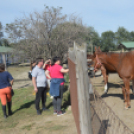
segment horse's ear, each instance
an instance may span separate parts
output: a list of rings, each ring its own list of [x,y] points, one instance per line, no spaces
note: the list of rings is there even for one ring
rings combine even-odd
[[[95,45],[95,51],[97,51],[97,47]]]
[[[95,58],[96,57],[96,53],[94,52],[93,54],[93,58]]]
[[[100,45],[99,48],[98,48],[101,53]]]

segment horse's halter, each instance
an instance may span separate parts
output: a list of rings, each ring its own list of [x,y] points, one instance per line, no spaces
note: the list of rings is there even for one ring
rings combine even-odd
[[[102,64],[97,54],[96,55],[96,60],[97,62],[95,66],[94,71],[95,73],[98,69],[97,68],[102,65]]]

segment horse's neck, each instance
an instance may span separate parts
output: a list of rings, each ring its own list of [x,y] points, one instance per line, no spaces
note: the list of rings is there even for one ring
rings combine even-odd
[[[118,67],[118,66],[120,62],[119,58],[120,59],[119,55],[120,56],[119,54],[113,54],[107,55],[109,54],[103,54],[102,57],[99,57],[104,60],[102,62],[106,67],[107,65],[110,66],[114,67],[117,71]]]

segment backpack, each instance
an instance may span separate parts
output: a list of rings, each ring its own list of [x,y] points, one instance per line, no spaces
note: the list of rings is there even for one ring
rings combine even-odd
[[[33,72],[29,71],[28,73],[28,77],[31,81],[32,79],[32,74],[31,73]]]

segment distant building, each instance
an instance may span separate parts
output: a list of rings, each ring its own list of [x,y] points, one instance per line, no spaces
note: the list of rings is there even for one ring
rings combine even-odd
[[[13,51],[13,49],[9,47],[1,46],[0,47],[0,63],[4,63],[6,65],[11,63],[11,62],[8,57],[10,57],[10,56]]]
[[[122,42],[118,45],[118,49],[121,49],[123,53],[125,51],[130,51],[134,50],[134,42],[130,41],[132,42],[128,41],[130,42]]]

